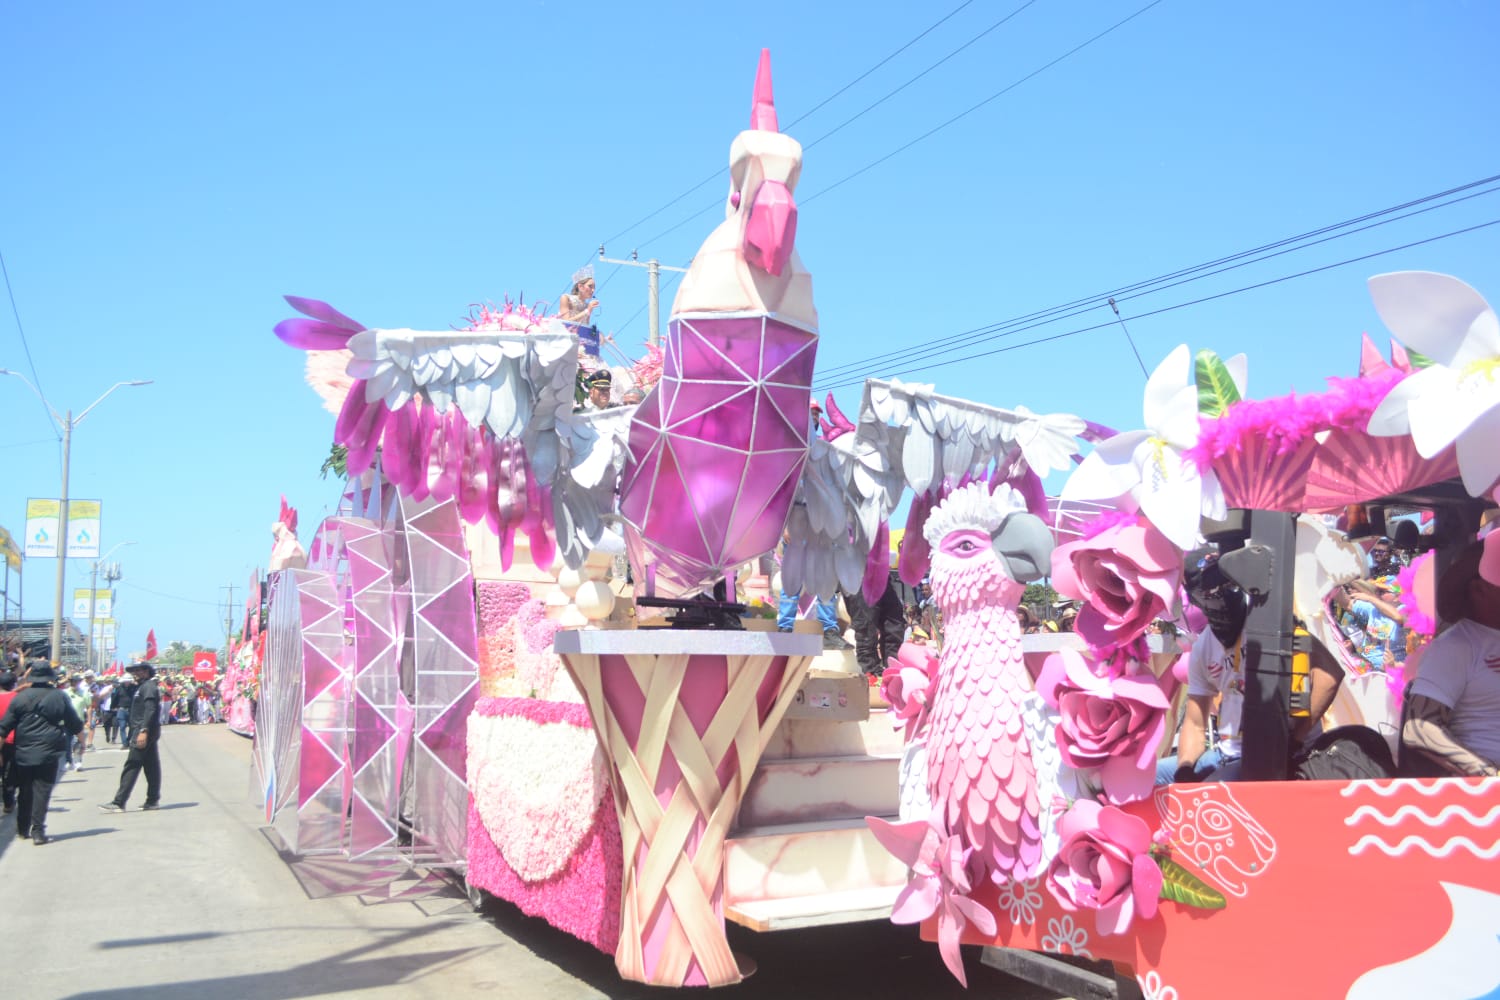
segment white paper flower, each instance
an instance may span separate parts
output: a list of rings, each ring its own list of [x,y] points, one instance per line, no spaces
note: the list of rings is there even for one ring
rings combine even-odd
[[[1055,954],[1092,958],[1091,953],[1087,947],[1089,935],[1087,930],[1074,922],[1072,916],[1065,914],[1060,917],[1049,918],[1047,925],[1047,933],[1042,936],[1040,943],[1043,950]]]
[[[1199,473],[1197,465],[1183,454],[1196,443],[1199,434],[1197,386],[1193,383],[1191,358],[1187,345],[1179,345],[1148,378],[1143,407],[1147,429],[1121,433],[1098,444],[1068,480],[1061,497],[1065,500],[1106,500],[1128,497],[1128,505],[1140,510],[1167,538],[1184,551],[1197,545],[1201,516],[1222,519],[1226,512],[1224,494],[1213,472]]]
[[[1500,435],[1500,321],[1485,299],[1469,285],[1452,276],[1430,272],[1410,271],[1379,275],[1368,280],[1372,298],[1381,318],[1402,343],[1429,357],[1434,363],[1399,382],[1371,415],[1367,431],[1379,436],[1411,435],[1414,446],[1424,458],[1432,458],[1456,441],[1456,455],[1466,490],[1475,497],[1487,492],[1500,476],[1500,449],[1494,446]]]
[[[1041,881],[1039,877],[1021,882],[1008,880],[1001,884],[997,896],[997,906],[1001,914],[1005,914],[1013,925],[1030,925],[1034,923],[1043,903],[1039,888]]]

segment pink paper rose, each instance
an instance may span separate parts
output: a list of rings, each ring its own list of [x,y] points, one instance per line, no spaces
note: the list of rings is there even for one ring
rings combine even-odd
[[[927,646],[904,642],[896,656],[890,660],[881,678],[881,692],[891,709],[893,729],[905,729],[904,740],[908,743],[921,732],[926,722],[937,679],[938,658]]]
[[[1152,791],[1157,750],[1165,732],[1165,721],[1170,705],[1156,678],[1146,671],[1120,676],[1100,676],[1078,651],[1065,649],[1047,656],[1036,685],[1041,698],[1058,710],[1061,718],[1056,728],[1058,746],[1063,760],[1071,768],[1100,768],[1106,798],[1116,805],[1145,798]]]
[[[1108,649],[1122,647],[1144,634],[1149,624],[1175,602],[1181,577],[1183,553],[1146,519],[1136,517],[1117,521],[1096,534],[1056,548],[1052,555],[1052,582],[1059,593],[1084,602],[1074,627],[1092,647]]]
[[[1148,920],[1156,915],[1162,884],[1161,870],[1149,852],[1153,839],[1146,823],[1113,806],[1103,806],[1091,800],[1080,800],[1058,821],[1062,847],[1047,873],[1047,887],[1063,908],[1075,912],[1084,909],[1095,910],[1097,930],[1103,934],[1124,934],[1137,914]]]

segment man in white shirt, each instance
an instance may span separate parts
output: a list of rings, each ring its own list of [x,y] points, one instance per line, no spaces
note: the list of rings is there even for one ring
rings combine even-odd
[[[1463,551],[1443,575],[1438,592],[1438,611],[1444,621],[1455,622],[1434,640],[1423,654],[1419,674],[1412,686],[1401,738],[1406,747],[1435,762],[1443,771],[1462,776],[1494,776],[1500,773],[1500,650],[1500,534],[1492,534],[1483,542],[1475,542]]]
[[[1189,565],[1184,577],[1190,601],[1203,611],[1210,627],[1198,636],[1190,652],[1186,703],[1178,738],[1178,754],[1158,760],[1156,785],[1178,782],[1230,781],[1239,779],[1242,748],[1242,721],[1245,687],[1244,628],[1249,612],[1249,596],[1219,568],[1217,554],[1212,553]],[[1341,668],[1315,643],[1309,673],[1309,716],[1297,720],[1290,733],[1294,747],[1306,740],[1331,704],[1344,675]],[[1210,719],[1214,722],[1210,739]]]
[[[1243,630],[1249,608],[1248,595],[1224,575],[1214,552],[1188,565],[1185,577],[1189,599],[1203,611],[1210,625],[1194,642],[1189,658],[1187,700],[1178,740],[1178,754],[1158,760],[1156,785],[1179,781],[1226,780],[1237,774],[1240,754],[1239,732],[1244,697]],[[1209,725],[1216,697],[1220,698],[1215,729],[1216,739],[1210,740]]]

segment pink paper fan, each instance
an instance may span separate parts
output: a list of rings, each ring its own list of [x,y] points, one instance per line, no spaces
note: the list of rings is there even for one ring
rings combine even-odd
[[[1212,467],[1223,489],[1227,505],[1231,508],[1290,511],[1302,511],[1307,478],[1317,448],[1315,439],[1307,438],[1290,451],[1269,437],[1243,438],[1239,446],[1215,458]]]
[[[1317,451],[1307,476],[1304,504],[1308,511],[1336,510],[1344,506],[1414,489],[1455,477],[1459,474],[1455,451],[1450,447],[1432,459],[1422,459],[1408,436],[1379,437],[1352,430],[1333,430]]]

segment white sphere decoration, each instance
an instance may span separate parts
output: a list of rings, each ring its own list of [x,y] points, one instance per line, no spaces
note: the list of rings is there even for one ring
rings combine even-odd
[[[580,570],[565,566],[558,574],[557,583],[562,592],[570,598],[574,597],[580,587],[584,583],[586,578]]]
[[[616,600],[614,593],[607,584],[599,580],[588,580],[580,586],[574,598],[574,603],[583,616],[591,622],[598,622],[608,618],[612,611]]]

